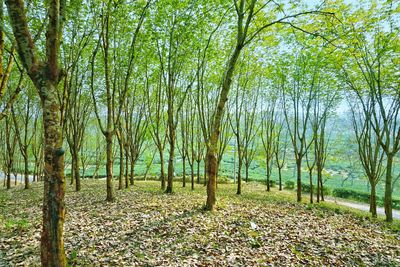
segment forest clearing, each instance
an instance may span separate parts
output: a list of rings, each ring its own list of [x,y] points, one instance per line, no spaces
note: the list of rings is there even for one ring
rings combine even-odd
[[[0,266],[210,266],[400,266],[399,212],[400,208],[400,0],[314,0],[310,1],[266,0],[0,0],[0,190]]]

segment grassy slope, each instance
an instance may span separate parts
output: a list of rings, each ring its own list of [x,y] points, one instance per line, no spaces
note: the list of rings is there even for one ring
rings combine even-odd
[[[399,236],[385,228],[382,222],[370,220],[368,214],[327,203],[316,206],[293,203],[294,197],[292,192],[265,192],[265,187],[254,182],[244,185],[242,196],[235,196],[234,185],[219,185],[219,195],[218,208],[214,214],[202,212],[201,207],[205,199],[205,187],[196,185],[194,193],[188,188],[183,189],[176,182],[176,194],[166,195],[159,191],[159,182],[138,182],[133,189],[117,191],[117,202],[109,204],[104,202],[105,190],[104,181],[92,181],[84,180],[82,192],[75,193],[70,186],[66,195],[67,211],[65,230],[65,244],[70,263],[81,266],[106,265],[177,266],[214,264],[228,266],[242,265],[253,266],[261,266],[271,263],[281,265],[298,264],[321,265],[383,265],[400,266],[400,245]],[[39,265],[39,246],[41,210],[41,184],[36,184],[32,190],[13,189],[9,191],[0,189],[0,249],[3,253],[3,260],[13,265],[20,262],[30,266]]]

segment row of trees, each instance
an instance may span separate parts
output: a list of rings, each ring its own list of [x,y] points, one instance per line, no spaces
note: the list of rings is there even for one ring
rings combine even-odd
[[[106,182],[106,201],[115,201],[113,178],[117,176],[113,170],[116,153],[119,159],[118,189],[134,185],[135,166],[143,151],[156,148],[149,166],[157,153],[160,159],[160,183],[165,192],[173,193],[176,153],[181,155],[183,166],[183,186],[186,185],[186,162],[190,167],[191,188],[200,176],[200,162],[204,161],[205,170],[204,181],[207,185],[206,209],[213,210],[216,203],[217,178],[219,166],[230,142],[235,143],[238,159],[237,194],[241,194],[242,167],[247,181],[249,169],[259,148],[263,150],[266,169],[267,191],[270,187],[271,171],[274,163],[278,169],[280,190],[282,186],[281,172],[291,152],[296,164],[297,200],[302,201],[302,171],[305,167],[309,172],[310,202],[314,200],[314,186],[317,200],[323,200],[323,173],[329,145],[329,122],[345,94],[349,100],[360,160],[371,185],[371,212],[376,217],[376,184],[385,173],[385,210],[388,222],[392,220],[393,162],[400,148],[400,132],[398,124],[399,102],[399,42],[398,7],[391,1],[354,8],[339,2],[335,4],[323,3],[314,7],[299,3],[289,6],[272,1],[242,0],[233,1],[171,0],[126,2],[122,1],[79,1],[51,0],[44,9],[41,3],[7,0],[7,17],[0,2],[0,98],[3,129],[0,138],[5,149],[2,155],[7,187],[11,187],[11,173],[23,169],[25,188],[29,188],[29,173],[33,172],[36,179],[43,174],[44,186],[42,245],[42,262],[44,266],[66,266],[63,244],[65,178],[63,145],[68,145],[71,162],[71,181],[79,192],[81,176],[91,156],[96,166],[93,176],[97,174],[105,150]],[[23,159],[23,168],[14,166],[19,153]],[[318,178],[314,185],[314,172]]]

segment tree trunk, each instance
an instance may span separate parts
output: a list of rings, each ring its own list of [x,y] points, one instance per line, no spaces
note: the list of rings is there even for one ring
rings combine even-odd
[[[169,154],[168,167],[167,180],[167,184],[166,193],[172,193],[173,191],[173,187],[174,167],[174,162],[175,142],[175,131],[176,130],[172,129],[170,131],[170,140],[170,147]]]
[[[130,187],[129,182],[129,155],[127,149],[125,152],[125,188],[128,189]]]
[[[7,189],[11,189],[11,174],[9,169],[7,170],[6,179],[6,187]]]
[[[120,164],[119,177],[119,181],[118,190],[122,190],[123,188],[123,178],[125,165],[124,164],[124,152],[123,141],[121,140],[119,140],[120,158]]]
[[[165,178],[164,163],[164,159],[163,150],[161,149],[159,149],[160,157],[160,162],[161,166],[160,171],[161,189],[164,190],[166,186],[165,182]]]
[[[297,201],[300,202],[301,202],[302,197],[302,193],[301,176],[301,158],[300,158],[296,160],[297,172]]]
[[[182,181],[182,187],[186,187],[186,157],[184,157],[182,158],[183,162],[183,166]]]
[[[44,159],[45,163],[44,168],[44,188],[43,211],[43,227],[41,237],[41,258],[42,266],[66,266],[66,261],[64,249],[63,234],[63,230],[65,211],[64,195],[65,195],[64,158],[64,150],[61,148],[63,143],[60,126],[60,111],[58,101],[56,97],[56,84],[46,81],[39,90],[47,93],[42,98],[43,116],[44,138]]]
[[[207,166],[206,158],[204,158],[204,184],[202,185],[206,186],[207,184],[207,168],[206,164]],[[218,170],[217,168],[216,174],[216,178],[217,180],[217,176]]]
[[[321,201],[324,201],[324,196],[323,185],[323,181],[321,176],[320,181],[320,189]]]
[[[25,148],[24,165],[24,182],[25,184],[24,189],[28,189],[30,188],[29,173],[29,166],[28,155],[27,157],[28,153]]]
[[[111,132],[109,132],[109,131],[105,133],[106,137],[106,176],[107,174],[106,181],[106,186],[107,194],[106,201],[111,202],[115,201],[114,197],[113,180],[113,167],[112,148],[112,144],[113,140]]]
[[[279,183],[279,191],[282,191],[282,171],[281,167],[278,167],[278,171]]]
[[[386,220],[387,222],[391,222],[393,221],[392,208],[392,178],[393,160],[393,156],[394,155],[391,154],[387,155],[386,175],[385,186],[384,209],[385,207]]]
[[[73,157],[74,152],[72,151],[71,155],[72,155],[71,163],[70,180],[70,185],[73,185],[74,183],[74,176],[75,162],[74,155]]]
[[[370,180],[371,185],[370,202],[370,211],[372,215],[373,218],[377,218],[377,211],[376,194],[376,185],[375,180],[374,182],[372,178],[372,180]]]
[[[135,163],[136,163],[134,159],[132,158],[131,157],[130,164],[131,164],[130,169],[130,185],[132,185],[133,187],[134,183],[135,169]]]
[[[271,174],[268,160],[266,162],[266,170],[267,186],[267,190],[269,193],[270,189],[270,172]]]
[[[81,190],[80,172],[79,165],[79,154],[76,150],[75,154],[74,159],[75,157],[75,163],[76,161],[74,168],[75,186],[76,193],[77,192]]]
[[[310,182],[309,180],[310,186],[310,202],[312,205],[313,201],[313,181],[312,170],[310,170],[309,173],[309,178]]]
[[[321,172],[317,171],[317,203],[321,202],[320,201],[320,194],[321,190],[320,186],[320,182],[321,176],[320,178],[320,173]]]
[[[207,149],[207,153],[206,158],[208,163],[207,166],[207,173],[208,179],[207,194],[206,209],[212,211],[214,208],[216,201],[216,174],[218,166],[217,157],[217,148],[220,132],[220,127],[222,119],[224,112],[225,104],[228,100],[228,96],[232,82],[232,79],[236,64],[238,58],[243,47],[243,44],[239,34],[238,37],[237,44],[229,60],[226,71],[223,78],[222,89],[221,89],[217,107],[213,120],[210,137],[210,141]]]
[[[207,166],[208,179],[207,190],[207,194],[206,209],[212,211],[214,208],[216,201],[216,171],[218,167],[217,164],[217,155],[215,151],[216,147],[216,145],[213,147],[211,147],[207,149],[207,153],[206,155],[208,163]]]
[[[193,160],[191,165],[190,163],[191,173],[191,190],[194,190],[194,162]]]
[[[237,184],[237,190],[236,194],[239,195],[241,194],[241,174],[242,164],[242,160],[240,156],[239,157],[238,167]]]

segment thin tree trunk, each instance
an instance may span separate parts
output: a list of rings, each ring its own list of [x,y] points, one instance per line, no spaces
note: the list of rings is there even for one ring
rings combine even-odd
[[[135,168],[135,160],[132,158],[131,157],[130,164],[131,164],[130,169],[130,185],[134,185]]]
[[[122,190],[123,188],[123,178],[125,165],[124,164],[124,151],[123,142],[121,139],[119,144],[120,154],[120,164],[119,177],[119,181],[118,190]]]
[[[313,201],[313,181],[312,170],[309,170],[309,178],[310,182],[309,180],[310,186],[310,202],[312,205]]]
[[[237,183],[237,190],[236,194],[239,195],[241,194],[241,177],[242,161],[240,157],[239,156],[238,168]]]
[[[166,193],[172,193],[173,191],[173,186],[174,168],[174,158],[175,146],[175,142],[174,137],[170,137],[171,139],[170,144],[169,157],[168,164],[167,183]],[[174,130],[170,130],[170,134],[174,135]]]
[[[80,172],[79,165],[79,154],[76,150],[74,158],[76,162],[74,168],[75,185],[75,189],[77,192],[81,190]]]
[[[279,166],[278,168],[278,172],[279,182],[279,191],[282,191],[282,170]]]
[[[270,169],[268,159],[266,162],[266,170],[267,186],[267,190],[269,193],[270,189]]]
[[[206,158],[204,158],[204,178],[203,185],[206,186],[207,184],[207,171],[206,162]],[[218,170],[217,168],[216,174],[216,178],[217,180],[217,176]]]
[[[70,185],[73,185],[74,183],[74,176],[75,162],[74,155],[73,157],[74,152],[72,151],[71,167],[70,178]]]
[[[111,202],[115,201],[114,197],[113,180],[113,169],[112,148],[112,135],[109,131],[105,133],[106,137],[106,176],[107,174],[106,183],[106,188],[107,194],[106,201]]]
[[[321,189],[320,183],[321,185],[321,174],[319,165],[317,163],[317,203],[321,202],[320,201]]]
[[[321,176],[320,183],[320,189],[321,199],[322,203],[324,200],[324,196],[323,185],[323,181]]]
[[[385,187],[384,208],[385,208],[386,220],[387,222],[391,222],[393,221],[392,208],[392,179],[393,159],[393,155],[389,154],[387,157],[386,172]]]
[[[24,165],[24,179],[25,185],[24,189],[28,189],[30,188],[29,175],[29,163],[27,155],[28,155],[26,150],[25,148]]]
[[[191,190],[194,190],[194,163],[193,161],[191,165],[190,163],[191,173]]]
[[[125,155],[125,188],[128,189],[130,187],[129,182],[129,156],[128,151],[126,148]]]
[[[200,184],[200,161],[197,161],[197,184]]]
[[[224,111],[225,105],[228,99],[228,95],[232,83],[232,79],[236,64],[238,57],[239,59],[240,52],[243,47],[242,41],[239,34],[238,37],[238,42],[229,60],[226,71],[223,78],[223,82],[215,114],[213,120],[209,144],[207,148],[207,153],[206,158],[208,163],[207,166],[207,173],[208,179],[207,194],[206,209],[212,211],[214,208],[216,201],[216,175],[218,166],[217,155],[217,146],[219,138],[220,131],[220,127]]]
[[[11,174],[9,170],[7,170],[6,179],[6,187],[7,189],[11,189]]]
[[[161,166],[160,171],[161,189],[164,190],[166,186],[165,182],[165,178],[164,163],[164,159],[163,150],[159,149],[160,157],[160,162]]]
[[[182,158],[183,162],[183,167],[182,182],[182,187],[186,187],[186,157],[184,157]]]
[[[370,211],[372,215],[372,217],[376,218],[377,216],[377,211],[376,194],[376,184],[373,180],[371,183],[370,204]]]
[[[207,149],[207,153],[206,155],[208,163],[207,168],[208,179],[207,190],[207,196],[206,209],[212,211],[216,202],[216,171],[218,167],[217,161],[216,146],[216,145],[213,147],[211,147]]]
[[[300,202],[301,202],[302,197],[302,193],[301,176],[301,158],[296,160],[297,172],[297,201]]]

